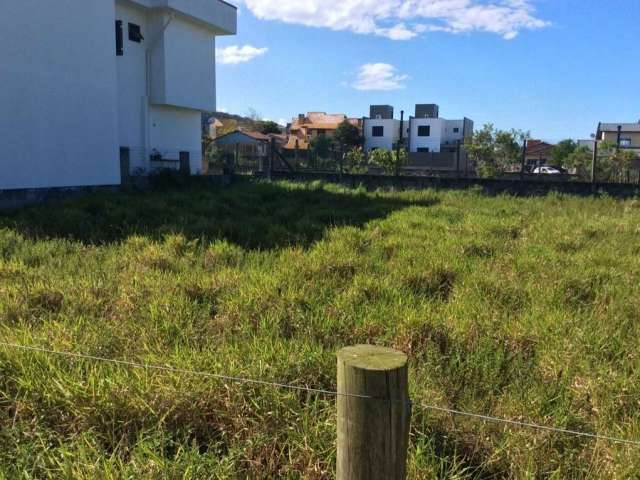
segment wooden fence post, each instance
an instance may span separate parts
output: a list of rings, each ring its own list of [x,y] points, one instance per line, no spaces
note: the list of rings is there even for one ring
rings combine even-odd
[[[406,466],[411,410],[408,392],[408,378],[407,357],[404,353],[388,348],[369,345],[360,345],[341,349],[337,355],[338,362],[337,375],[338,392],[337,405],[337,480],[404,480],[406,476]]]

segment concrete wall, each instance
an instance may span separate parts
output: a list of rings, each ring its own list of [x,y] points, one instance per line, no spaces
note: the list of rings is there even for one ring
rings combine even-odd
[[[193,110],[164,106],[150,106],[150,140],[152,147],[161,153],[163,157],[178,160],[180,151],[186,151],[190,153],[190,169],[192,174],[201,174],[202,166],[201,123],[201,112]]]
[[[0,165],[0,189],[8,189],[118,184],[120,180],[118,142],[114,25],[114,2],[102,0],[59,0],[55,2],[36,0],[3,1],[0,22]]]

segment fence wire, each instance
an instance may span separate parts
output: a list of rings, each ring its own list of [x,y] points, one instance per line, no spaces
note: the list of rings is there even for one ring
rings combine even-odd
[[[368,400],[389,401],[388,399],[364,395],[353,394],[290,384],[201,371],[181,368],[172,366],[135,362],[73,352],[55,350],[42,347],[18,344],[0,341],[0,346],[10,349],[48,354],[62,357],[106,363],[119,366],[139,369],[160,371],[216,379],[229,382],[249,384],[287,390],[305,392],[322,395],[336,397],[342,396]],[[621,438],[555,427],[464,411],[422,403],[408,402],[409,405],[427,410],[489,422],[501,424],[508,426],[542,431],[579,437],[594,440],[602,440],[608,442],[640,446],[640,441]]]

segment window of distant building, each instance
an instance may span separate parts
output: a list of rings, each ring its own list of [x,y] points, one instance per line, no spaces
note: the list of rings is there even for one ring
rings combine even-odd
[[[430,151],[428,147],[419,147],[418,149],[417,147],[417,152],[420,153],[428,153]]]
[[[382,126],[373,126],[372,129],[372,136],[375,137],[383,137],[384,135],[384,127]]]
[[[629,138],[621,138],[620,141],[620,146],[623,147],[631,147],[632,143],[631,139]]]
[[[422,126],[418,126],[418,136],[421,137],[426,137],[430,136],[430,126],[428,125],[424,125]]]
[[[453,128],[453,133],[459,133],[460,129],[458,127],[454,127],[456,128]]]

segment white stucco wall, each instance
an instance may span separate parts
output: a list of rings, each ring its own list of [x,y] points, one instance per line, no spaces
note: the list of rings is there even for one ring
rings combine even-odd
[[[160,99],[153,99],[153,103],[158,103],[207,111],[216,111],[215,84],[215,45],[213,33],[193,22],[175,17],[164,33],[164,96]]]
[[[410,152],[417,152],[419,148],[429,148],[429,152],[440,152],[440,148],[442,139],[444,121],[439,118],[411,118],[410,123]],[[422,137],[418,136],[418,130],[420,126],[430,126],[430,135]]]
[[[365,119],[364,129],[365,145],[365,151],[368,152],[374,148],[390,150],[399,139],[400,131],[400,121],[395,119]],[[374,126],[383,126],[384,129],[382,137],[374,137],[372,134],[372,130]]]
[[[162,154],[164,158],[178,159],[181,151],[190,152],[190,158],[191,174],[201,174],[202,162],[201,131],[201,111],[183,109],[167,106],[150,106],[150,140],[152,147]]]
[[[0,17],[0,169],[0,189],[8,189],[118,184],[120,180],[118,148],[117,109],[114,34],[114,2],[102,0],[59,0],[55,1],[31,0],[3,1]]]

